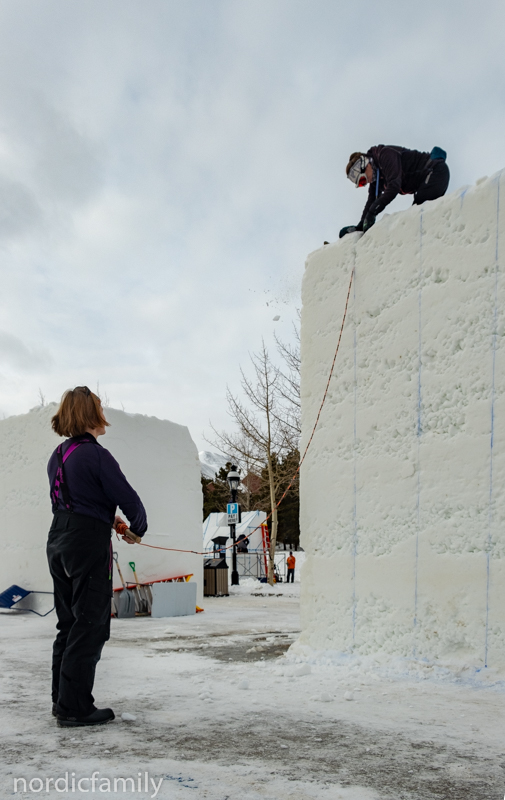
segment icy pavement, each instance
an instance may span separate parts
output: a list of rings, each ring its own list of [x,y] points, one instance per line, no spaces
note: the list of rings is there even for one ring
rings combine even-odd
[[[160,798],[164,800],[313,800],[502,800],[505,792],[504,687],[428,675],[423,678],[388,674],[370,664],[321,662],[287,650],[299,631],[299,585],[271,587],[251,583],[228,598],[205,598],[205,613],[185,618],[116,620],[98,668],[94,694],[99,705],[111,705],[116,713],[115,723],[92,729],[58,729],[50,713],[50,652],[56,618],[0,613],[2,690],[0,797],[38,798]],[[25,778],[28,791],[19,780],[14,793],[14,778]]]

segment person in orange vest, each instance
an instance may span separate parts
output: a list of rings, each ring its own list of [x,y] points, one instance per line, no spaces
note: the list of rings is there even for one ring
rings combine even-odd
[[[294,576],[296,560],[294,556],[291,550],[287,560],[287,582],[291,581],[293,584],[294,580]]]

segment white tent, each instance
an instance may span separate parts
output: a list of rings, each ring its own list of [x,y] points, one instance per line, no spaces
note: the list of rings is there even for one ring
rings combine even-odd
[[[243,534],[249,538],[249,543],[248,548],[249,552],[263,552],[263,546],[261,525],[266,519],[266,513],[262,511],[251,511],[242,513],[242,522],[236,526],[236,538]],[[213,539],[219,536],[224,536],[229,537],[229,530],[226,513],[211,513],[203,523],[203,550],[212,552],[214,548]],[[227,545],[231,545],[231,539],[228,540]]]

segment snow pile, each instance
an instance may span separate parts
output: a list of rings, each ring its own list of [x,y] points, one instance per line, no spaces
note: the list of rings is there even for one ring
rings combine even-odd
[[[152,417],[127,413],[113,409],[106,409],[106,416],[111,426],[99,441],[115,456],[129,481],[139,494],[147,510],[149,529],[143,541],[149,544],[200,551],[201,547],[201,518],[202,500],[199,463],[196,448],[186,427]],[[52,590],[52,583],[46,561],[45,548],[52,517],[46,468],[50,454],[62,439],[52,432],[49,421],[58,407],[55,403],[23,415],[0,420],[0,535],[2,558],[0,564],[0,592],[14,583],[33,590]],[[192,573],[198,584],[197,598],[202,602],[202,557],[186,553],[173,553],[125,543],[113,537],[113,548],[118,552],[121,569],[126,581],[135,580],[129,562],[134,561],[139,580],[150,580]],[[121,585],[114,567],[114,585]]]
[[[239,586],[229,586],[230,595],[242,595],[267,596],[278,597],[276,596],[296,597],[300,597],[300,583],[275,583],[273,587],[267,583],[263,583],[254,578],[241,578]]]
[[[323,650],[304,645],[298,639],[289,649],[278,674],[289,676],[300,665],[309,665],[322,674],[329,674],[337,681],[398,681],[431,682],[462,685],[473,688],[494,688],[502,692],[505,690],[505,682],[502,671],[497,668],[484,669],[467,664],[454,664],[446,665],[425,659],[391,655],[388,651],[382,650],[370,655],[363,656],[340,652],[334,649]]]
[[[505,479],[505,362],[503,344],[505,332],[505,288],[500,264],[505,243],[505,203],[500,204],[501,173],[470,188],[381,220],[364,238],[355,233],[310,255],[303,281],[302,374],[303,452],[318,412],[336,346],[352,268],[356,271],[340,353],[321,420],[302,470],[301,491],[302,546],[308,552],[302,578],[302,633],[300,644],[323,651],[422,659],[428,664],[505,670],[505,568],[505,494],[502,490]]]

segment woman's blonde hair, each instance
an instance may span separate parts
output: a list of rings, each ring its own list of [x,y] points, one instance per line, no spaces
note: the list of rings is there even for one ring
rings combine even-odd
[[[87,430],[109,425],[105,418],[100,399],[97,395],[90,391],[87,386],[79,386],[64,393],[58,410],[51,420],[51,424],[54,432],[61,436],[72,437],[83,434]]]

